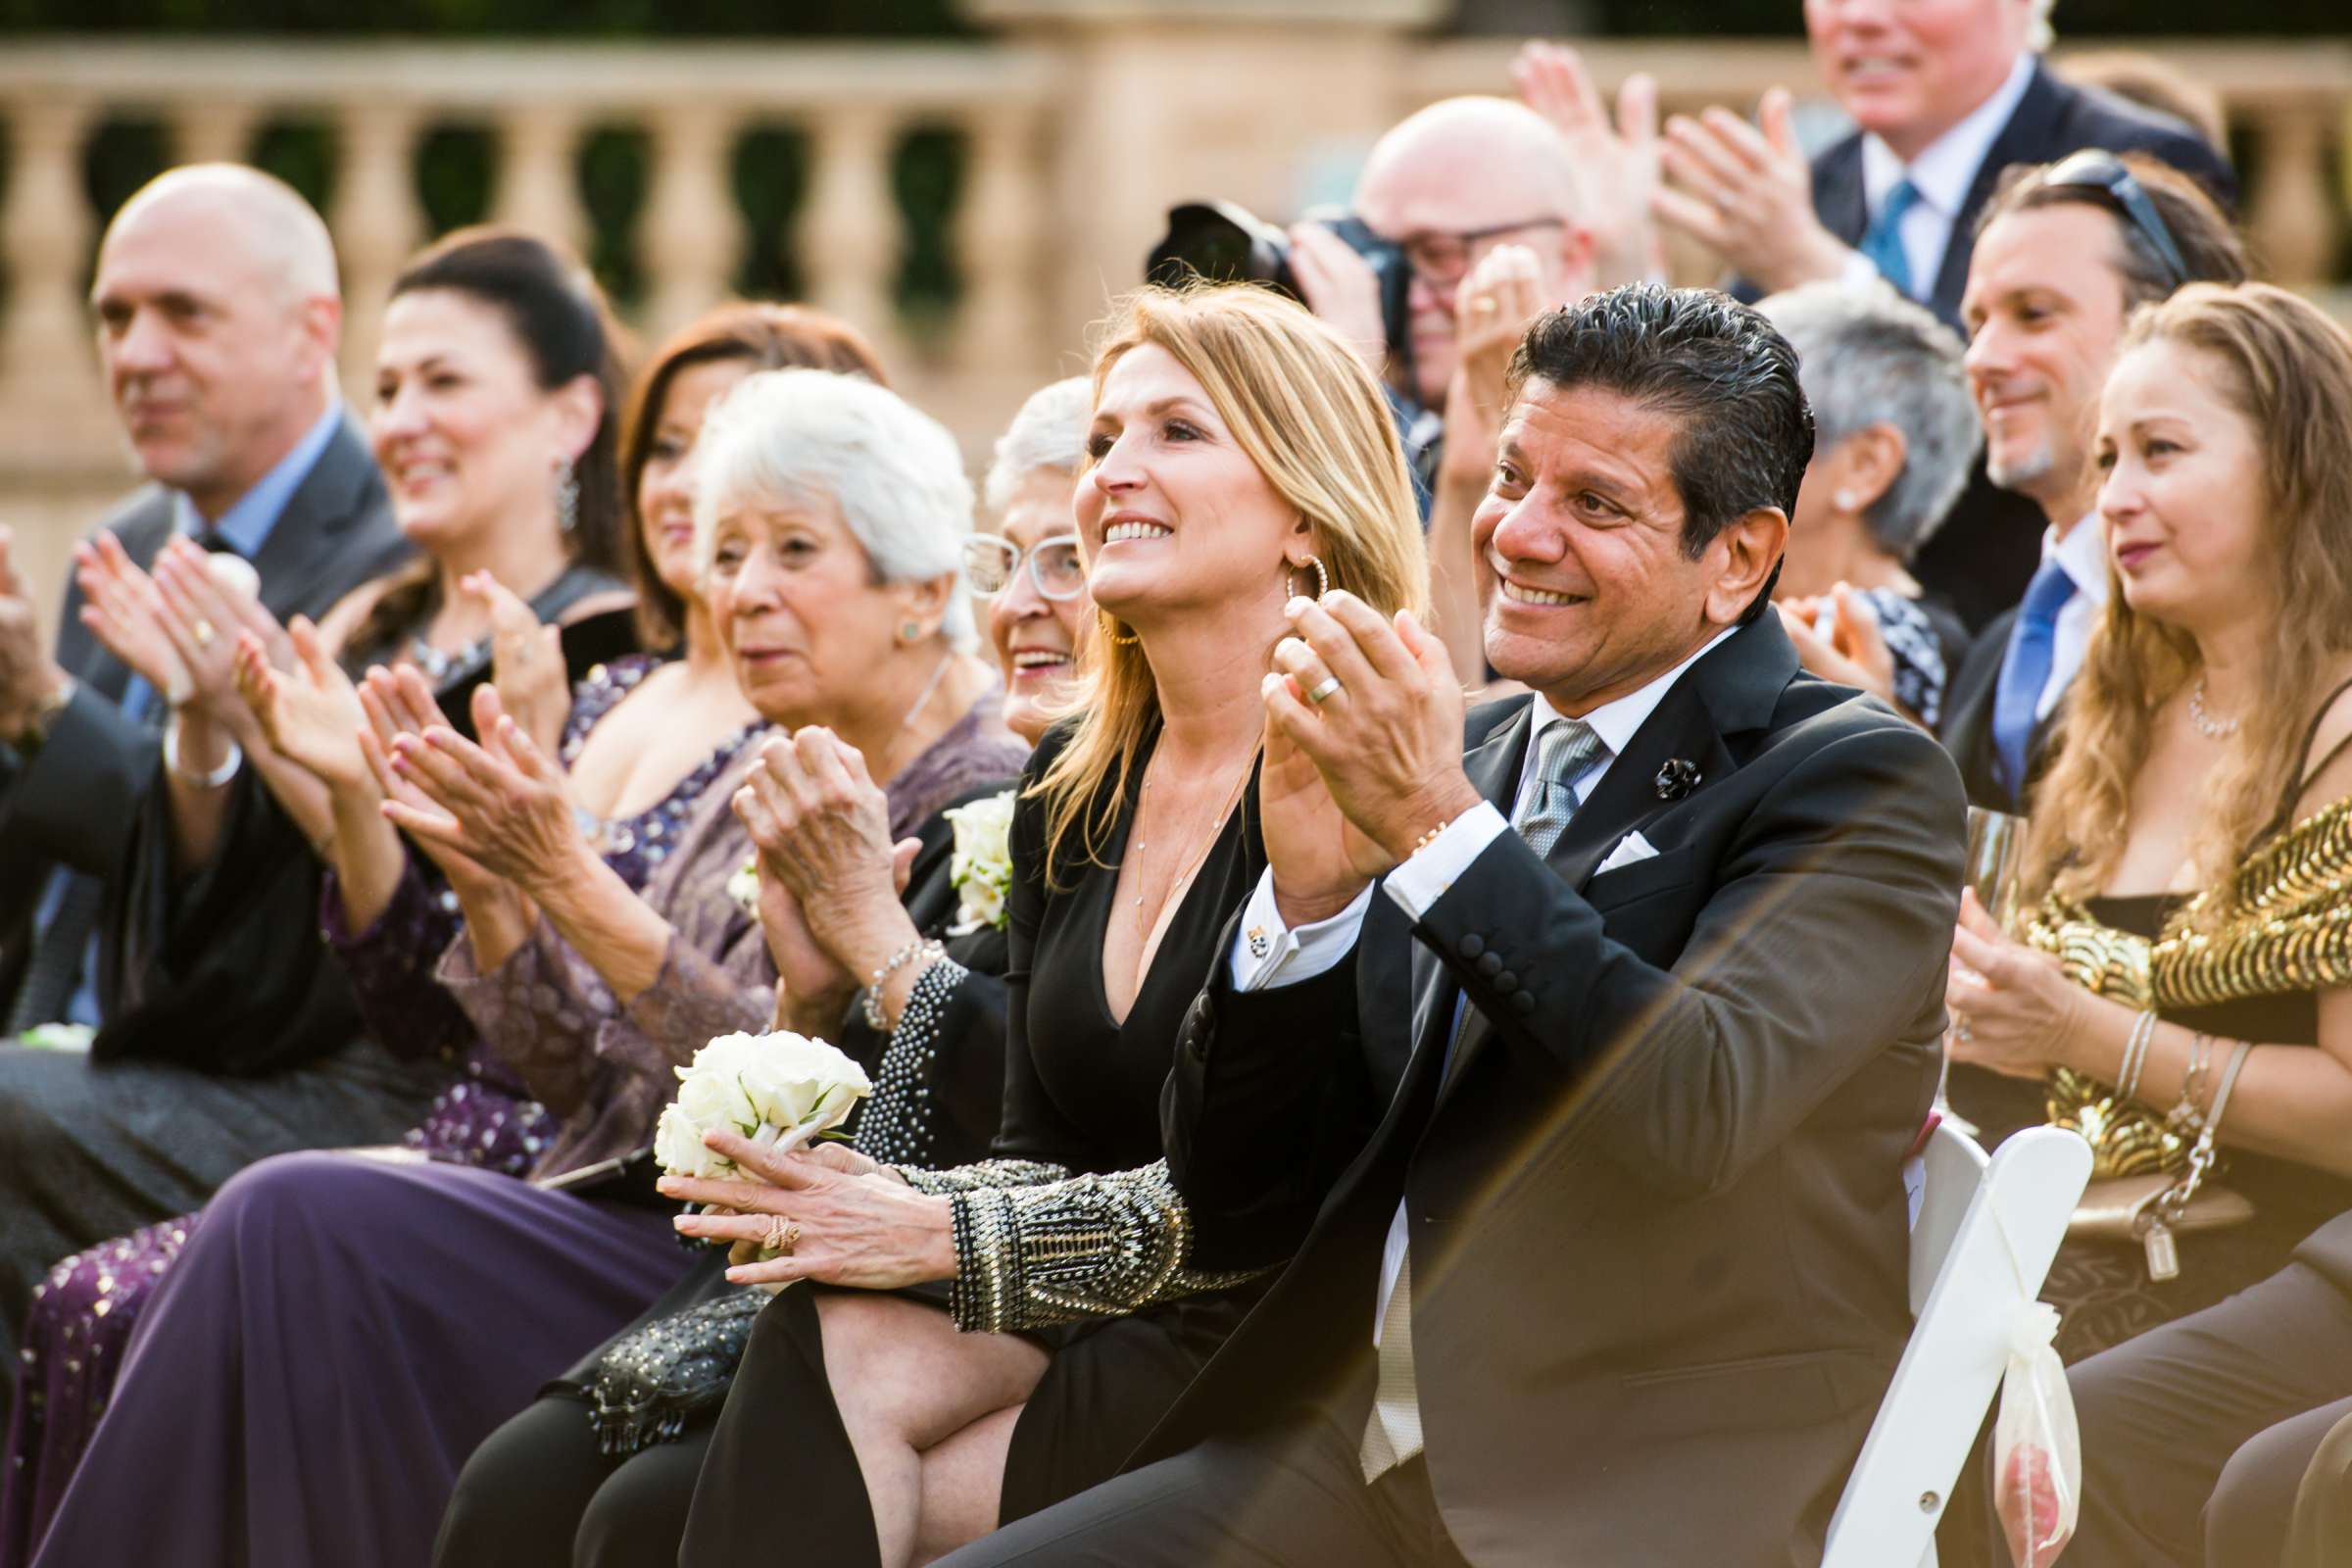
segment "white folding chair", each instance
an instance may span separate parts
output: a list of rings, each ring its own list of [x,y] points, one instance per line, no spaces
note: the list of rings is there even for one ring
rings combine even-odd
[[[2003,1371],[2014,1313],[2035,1298],[2090,1173],[2091,1151],[2078,1135],[2056,1128],[2027,1129],[2006,1141],[1989,1161],[1973,1139],[1939,1123],[1925,1149],[1925,1194],[1910,1243],[1910,1293],[1916,1325],[1831,1523],[1823,1568],[1936,1568],[1935,1530]]]

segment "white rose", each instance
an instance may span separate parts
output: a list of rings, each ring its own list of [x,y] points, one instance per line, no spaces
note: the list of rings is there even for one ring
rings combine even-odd
[[[1012,874],[1008,837],[1014,813],[1014,795],[1009,791],[950,810],[946,814],[956,833],[950,869],[952,884],[959,890],[959,917],[949,934],[965,935],[988,926],[1002,926],[1005,920],[1005,900]]]
[[[707,1179],[731,1174],[733,1163],[703,1145],[701,1128],[675,1103],[664,1109],[658,1121],[654,1141],[656,1159],[667,1174]]]
[[[762,1122],[782,1132],[804,1130],[804,1141],[844,1121],[857,1101],[872,1093],[870,1080],[858,1064],[828,1043],[786,1031],[760,1037],[758,1059],[744,1070],[744,1086]]]

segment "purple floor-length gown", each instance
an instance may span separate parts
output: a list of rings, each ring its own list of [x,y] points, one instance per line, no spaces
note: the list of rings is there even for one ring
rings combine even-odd
[[[201,1211],[159,1222],[65,1258],[34,1291],[19,1355],[19,1385],[0,1472],[0,1568],[21,1568],[29,1561],[115,1387],[130,1332],[201,1215]],[[526,1175],[549,1145],[555,1121],[485,1050],[470,1021],[431,977],[430,963],[459,933],[455,903],[413,862],[392,902],[370,929],[356,933],[342,926],[339,893],[329,883],[322,900],[322,924],[348,972],[369,1032],[403,1057],[436,1056],[460,1062],[466,1079],[443,1092],[403,1145],[425,1156],[514,1176]],[[642,889],[703,793],[743,748],[752,730],[724,741],[663,799],[635,816],[607,825],[608,861],[632,889]],[[567,766],[599,721],[662,662],[646,655],[630,655],[594,667],[576,689],[561,751]]]
[[[470,1167],[311,1152],[261,1161],[221,1188],[135,1326],[117,1389],[33,1562],[37,1568],[136,1561],[143,1568],[414,1568],[424,1563],[455,1475],[472,1448],[543,1385],[639,1314],[688,1264],[662,1212],[574,1197]],[[544,1168],[570,1168],[642,1144],[674,1083],[667,1070],[714,1033],[766,1026],[772,972],[756,925],[723,892],[749,846],[727,807],[732,768],[712,787],[645,895],[676,930],[657,984],[623,1007],[545,924],[498,972],[475,974],[466,945],[454,945],[441,970],[495,1052],[562,1120]],[[974,786],[1008,774],[1023,749],[994,729],[995,692],[890,784],[894,834]]]

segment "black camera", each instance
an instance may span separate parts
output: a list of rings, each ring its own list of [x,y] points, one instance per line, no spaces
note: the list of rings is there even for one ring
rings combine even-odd
[[[1146,263],[1147,280],[1173,287],[1195,277],[1215,281],[1254,281],[1268,284],[1305,304],[1291,265],[1291,243],[1286,231],[1230,202],[1181,204],[1169,210],[1167,234],[1153,247]],[[1377,281],[1390,359],[1404,386],[1412,385],[1407,293],[1412,275],[1401,249],[1351,215],[1318,210],[1306,218],[1324,224],[1367,262]]]

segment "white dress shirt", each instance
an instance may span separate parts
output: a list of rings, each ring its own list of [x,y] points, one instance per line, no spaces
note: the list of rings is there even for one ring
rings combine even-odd
[[[2049,716],[2082,666],[2089,635],[2109,594],[2109,574],[2103,522],[2095,512],[2077,522],[2060,540],[2054,527],[2045,530],[2042,545],[2042,562],[2056,561],[2076,587],[2076,595],[2061,608],[2055,619],[2049,675],[2035,703],[2036,721]]]
[[[2031,82],[2035,56],[2022,53],[2000,87],[1908,164],[1875,133],[1865,133],[1861,148],[1866,228],[1895,185],[1908,177],[1919,196],[1902,218],[1898,230],[1916,299],[1931,299],[1963,207],[1994,140],[2007,123]],[[1877,273],[1868,259],[1858,255],[1848,263],[1846,282],[1865,281]]]
[[[1342,913],[1295,930],[1284,922],[1274,898],[1271,867],[1261,877],[1245,910],[1230,960],[1234,988],[1246,992],[1298,983],[1334,967],[1354,945],[1372,894],[1370,885]],[[1510,830],[1509,818],[1483,799],[1389,874],[1379,885],[1411,919],[1418,921],[1495,838]],[[1601,750],[1572,785],[1579,808],[1588,801],[1617,758],[1674,685],[1692,664],[1733,633],[1727,628],[1677,664],[1639,689],[1582,715],[1601,742]],[[1387,1237],[1373,1315],[1372,1343],[1378,1347],[1389,1301],[1405,1257],[1408,1236],[1406,1208],[1400,1200]],[[1529,738],[1513,799],[1514,816],[1532,782],[1544,727],[1568,718],[1540,695],[1533,701]]]

